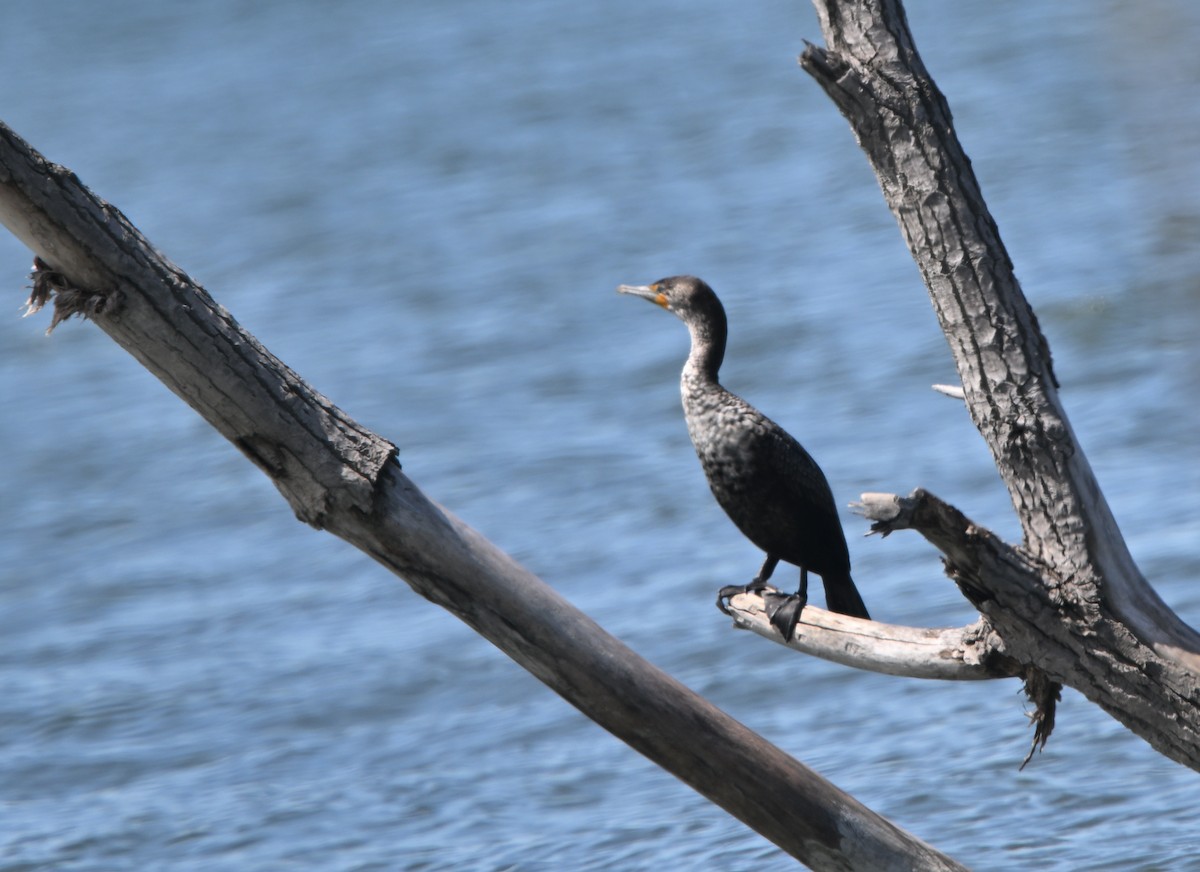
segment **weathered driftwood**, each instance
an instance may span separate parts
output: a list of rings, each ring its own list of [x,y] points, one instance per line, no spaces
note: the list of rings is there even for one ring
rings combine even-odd
[[[762,598],[756,594],[740,594],[731,598],[727,606],[736,626],[753,631],[765,638],[806,654],[857,668],[896,676],[948,680],[980,680],[1021,676],[1021,667],[1005,654],[1002,641],[984,620],[959,628],[924,628],[895,625],[849,617],[807,604],[792,638],[786,642],[768,619]]]
[[[152,248],[118,210],[94,197],[67,169],[47,163],[10,130],[0,124],[0,220],[37,255],[33,308],[53,297],[59,316],[74,312],[89,317],[248,456],[274,482],[301,520],[340,536],[401,576],[416,592],[453,612],[590,718],[800,860],[816,869],[960,869],[964,868],[888,822],[635,654],[484,538],[430,500],[400,470],[391,443],[356,424],[267,351],[200,287]]]
[[[988,444],[1022,525],[1024,541],[1018,548],[1007,545],[947,505],[919,491],[908,501],[871,494],[868,510],[890,530],[912,525],[944,553],[948,572],[1002,642],[1003,654],[1016,663],[1050,723],[1058,683],[1078,689],[1165,755],[1200,770],[1200,636],[1163,603],[1136,567],[1060,403],[1048,345],[1015,277],[1011,263],[955,131],[949,107],[919,58],[899,0],[814,0],[828,48],[808,46],[800,63],[841,109],[877,175],[886,200],[921,271],[958,368],[966,408]],[[857,665],[878,668],[865,653]],[[853,645],[864,647],[856,625]]]

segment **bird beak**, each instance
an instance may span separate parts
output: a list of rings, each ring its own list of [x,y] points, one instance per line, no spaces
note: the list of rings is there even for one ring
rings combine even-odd
[[[668,308],[666,296],[658,290],[656,286],[638,286],[621,284],[617,287],[618,293],[634,295],[643,298],[664,308]]]

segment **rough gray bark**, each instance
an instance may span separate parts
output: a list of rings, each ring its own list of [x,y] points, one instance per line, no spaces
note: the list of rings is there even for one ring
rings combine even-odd
[[[954,510],[918,513],[926,522],[914,525],[945,554],[948,572],[1002,640],[1005,653],[1029,670],[1080,691],[1165,755],[1200,770],[1200,637],[1162,602],[1135,565],[1060,402],[1048,346],[1021,288],[967,157],[957,139],[948,105],[920,60],[900,0],[814,0],[828,48],[808,47],[800,62],[842,111],[877,175],[885,197],[925,281],[960,374],[967,409],[991,451],[1021,523],[1025,541],[1011,548]]]
[[[823,870],[960,870],[964,868],[873,812],[635,654],[473,530],[428,499],[401,470],[390,443],[358,425],[271,355],[199,286],[157,252],[116,209],[93,196],[68,170],[48,163],[0,123],[0,220],[38,256],[33,305],[54,297],[58,318],[72,312],[86,315],[254,461],[272,479],[301,520],[339,535],[399,575],[418,593],[453,612],[587,716],[810,867]]]
[[[46,163],[0,124],[0,219],[43,260],[37,293],[54,296],[57,307],[89,316],[268,474],[302,521],[335,532],[401,575],[418,593],[451,610],[590,717],[799,859],[818,869],[952,869],[961,867],[879,817],[637,657],[481,537],[432,502],[399,470],[392,444],[356,424],[267,352],[200,288],[154,250],[117,210],[93,197],[68,171]],[[987,621],[970,632],[933,639],[954,660],[983,640],[985,654],[971,675],[1038,674],[1077,688],[1171,758],[1200,769],[1200,637],[1170,612],[1136,570],[1061,407],[1046,345],[955,135],[949,110],[918,57],[899,2],[815,0],[829,49],[809,48],[801,63],[843,110],[869,158],[926,282],[959,367],[967,408],[990,446],[1021,521],[1026,541],[1013,548],[928,495],[915,494],[911,503],[874,498],[867,510],[887,530],[913,526],[944,552],[950,573]],[[882,636],[834,624],[832,632],[854,631],[865,646]]]

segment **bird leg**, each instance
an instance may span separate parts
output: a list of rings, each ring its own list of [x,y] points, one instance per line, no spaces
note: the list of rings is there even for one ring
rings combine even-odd
[[[790,641],[801,614],[807,603],[808,578],[806,568],[800,567],[800,586],[797,592],[789,596],[773,590],[763,591],[762,595],[770,623],[781,633],[785,641]]]
[[[758,593],[763,600],[769,621],[781,634],[785,641],[790,641],[801,614],[807,603],[808,580],[806,568],[800,567],[800,588],[795,594],[784,594],[767,584],[779,562],[779,557],[768,554],[757,576],[748,584],[744,586],[732,585],[721,588],[717,595],[717,607],[726,614],[730,614],[724,600],[742,593]]]
[[[761,596],[779,561],[779,557],[768,554],[757,576],[749,583],[743,586],[735,585],[730,585],[723,587],[718,591],[716,605],[724,614],[730,614],[725,604],[725,600],[733,596],[744,593],[757,593]]]

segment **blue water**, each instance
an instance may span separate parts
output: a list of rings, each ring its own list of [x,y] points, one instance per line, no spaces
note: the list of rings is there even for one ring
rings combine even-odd
[[[1049,748],[1018,774],[1029,736],[1016,682],[962,686],[886,678],[807,659],[731,629],[711,605],[716,586],[749,579],[759,558],[711,501],[682,426],[676,385],[687,333],[664,313],[614,293],[615,284],[694,271],[723,293],[733,327],[725,381],[794,431],[821,462],[841,503],[864,491],[930,488],[1010,539],[1018,528],[985,448],[959,405],[927,389],[956,377],[915,270],[845,123],[793,59],[820,30],[805,3],[547,2],[106,4],[48,1],[7,4],[0,34],[0,118],[119,208],[278,355],[348,412],[397,443],[407,474],[640,652],[900,825],[977,869],[1180,869],[1198,861],[1197,775],[1164,759],[1077,694],[1066,692]],[[0,234],[9,317],[0,318],[0,814],[0,869],[606,870],[795,868],[772,846],[595,727],[477,636],[341,541],[299,525],[268,481],[95,328],[74,321],[43,337],[47,317],[17,318],[29,252]],[[1193,624],[1200,620],[1197,493],[1200,488],[1200,252],[1197,9],[1181,0],[1128,11],[1073,2],[980,4],[912,0],[909,15],[929,67],[945,91],[1023,282],[1052,345],[1068,411],[1138,562],[1163,597]],[[931,550],[913,535],[861,539],[864,523],[845,512],[856,576],[873,614],[890,622],[945,626],[973,619]]]

